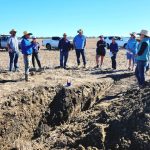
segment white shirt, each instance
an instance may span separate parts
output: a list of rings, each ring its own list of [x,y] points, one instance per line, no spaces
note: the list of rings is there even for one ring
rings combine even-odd
[[[19,43],[17,37],[14,37],[10,36],[9,40],[8,38],[8,42],[10,49],[13,51],[11,52],[15,52],[19,50],[19,46],[18,45]]]

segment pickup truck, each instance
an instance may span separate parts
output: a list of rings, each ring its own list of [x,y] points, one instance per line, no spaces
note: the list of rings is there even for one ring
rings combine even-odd
[[[107,44],[107,48],[109,49],[110,45],[112,42],[112,38],[115,38],[116,42],[120,48],[125,48],[128,42],[129,38],[127,37],[111,36],[107,36],[109,37],[104,37],[104,39]]]
[[[58,49],[59,42],[61,39],[61,37],[51,37],[53,38],[43,40],[42,42],[42,46],[47,47],[45,48],[49,50],[54,49]],[[72,46],[71,47],[73,50],[73,40],[70,40]]]
[[[11,36],[9,35],[0,35],[0,49],[6,49],[7,51],[7,44],[8,38]]]

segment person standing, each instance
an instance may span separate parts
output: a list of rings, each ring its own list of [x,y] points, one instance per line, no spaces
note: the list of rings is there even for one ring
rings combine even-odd
[[[140,42],[138,46],[138,48],[136,56],[137,65],[136,67],[135,74],[138,81],[139,85],[141,88],[145,86],[145,75],[147,64],[148,60],[149,62],[150,52],[150,47],[149,36],[150,38],[148,31],[146,30],[141,30],[141,32],[139,33],[141,41]]]
[[[136,34],[137,33],[133,32],[130,34],[131,36],[128,42],[126,47],[127,51],[127,59],[129,62],[128,70],[132,70],[133,71],[134,70],[135,62],[135,57],[137,46],[136,48],[137,44],[136,38]]]
[[[77,59],[78,69],[80,66],[80,55],[82,55],[83,62],[84,66],[84,68],[86,68],[86,64],[85,51],[86,42],[86,38],[83,34],[83,30],[81,29],[77,31],[78,33],[77,37],[76,35],[73,41],[75,50],[76,50],[76,55]]]
[[[8,46],[9,58],[10,56],[9,70],[10,72],[13,71],[14,68],[14,71],[18,71],[19,68],[18,65],[19,51],[18,40],[16,36],[17,31],[14,29],[13,28],[10,32],[11,36],[9,37],[7,45]]]
[[[63,37],[60,41],[59,44],[58,48],[59,46],[60,52],[60,67],[66,69],[67,59],[68,61],[69,50],[71,49],[71,45],[69,40],[67,38],[67,34],[65,33],[64,32]]]
[[[34,69],[35,67],[35,58],[36,60],[40,71],[41,69],[41,64],[39,54],[40,44],[36,41],[36,37],[32,37],[32,44],[34,44],[33,49],[32,58],[32,62]]]
[[[111,59],[112,61],[112,67],[115,71],[116,69],[116,58],[119,48],[118,50],[118,45],[115,40],[115,38],[112,38],[112,43],[110,45],[110,52],[112,55]]]
[[[101,39],[97,42],[96,56],[96,61],[97,65],[96,68],[99,68],[99,66],[102,70],[102,67],[105,55],[106,55],[106,51],[105,46],[106,48],[106,42],[104,40],[102,35],[98,37]],[[101,61],[99,62],[100,57],[101,57]],[[99,65],[100,62],[100,67]]]
[[[33,34],[31,33],[29,33],[26,31],[23,32],[24,36],[22,37],[21,46],[22,52],[24,60],[25,68],[25,80],[28,81],[29,81],[29,77],[28,79],[29,75],[29,72],[31,60],[32,56],[33,48],[35,45],[36,44],[31,43],[29,39],[31,38],[29,37]]]

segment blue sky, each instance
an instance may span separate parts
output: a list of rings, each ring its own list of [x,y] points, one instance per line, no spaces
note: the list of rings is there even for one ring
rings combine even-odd
[[[18,35],[21,36],[24,30],[30,31],[36,36],[57,36],[55,35],[61,36],[65,31],[68,35],[72,36],[76,35],[76,31],[81,27],[84,31],[85,36],[97,36],[102,34],[105,35],[117,35],[126,36],[133,31],[138,32],[142,29],[146,29],[150,30],[150,16],[149,18],[150,10],[150,0],[0,0],[0,34],[5,33],[9,33],[10,29],[14,28],[18,31]]]

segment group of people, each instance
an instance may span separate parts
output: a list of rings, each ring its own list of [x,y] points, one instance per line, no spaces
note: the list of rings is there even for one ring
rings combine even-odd
[[[144,86],[145,84],[145,73],[147,69],[148,71],[150,64],[150,36],[147,30],[143,30],[138,34],[134,32],[130,34],[131,36],[126,46],[127,56],[128,62],[129,60],[129,65],[128,70],[134,70],[134,66],[136,66],[135,73],[137,79],[140,86]],[[35,66],[35,58],[36,60],[40,70],[42,68],[41,63],[39,57],[39,50],[40,46],[38,42],[36,41],[36,37],[32,37],[32,41],[30,41],[30,38],[32,34],[25,31],[21,42],[21,48],[24,60],[25,68],[25,80],[28,81],[29,72],[31,59],[32,59],[32,63],[34,68]],[[19,53],[18,40],[16,36],[17,31],[15,30],[11,30],[10,33],[11,35],[8,41],[8,49],[10,58],[10,62],[9,71],[12,71],[14,66],[15,71],[18,71],[18,63]],[[73,42],[73,44],[76,54],[78,68],[79,67],[81,66],[80,57],[81,55],[82,57],[83,63],[83,67],[86,68],[86,59],[85,52],[86,42],[86,38],[83,34],[83,30],[81,29],[77,31],[78,34],[74,37]],[[59,47],[60,53],[60,67],[66,69],[67,67],[67,62],[69,54],[69,52],[72,47],[71,43],[70,42],[67,37],[67,33],[63,33],[63,37],[59,42],[58,49]],[[97,42],[96,55],[96,68],[98,68],[102,69],[103,64],[105,55],[106,55],[106,50],[107,44],[104,39],[102,35],[101,34],[99,41]],[[119,49],[118,45],[114,38],[112,38],[112,42],[109,47],[110,51],[110,55],[112,63],[112,69],[116,70],[117,66],[117,64],[116,60]],[[136,39],[136,35],[141,35],[140,36],[140,38]]]
[[[33,34],[31,33],[26,32],[28,31],[24,31],[22,39],[21,44],[20,44],[24,60],[25,68],[25,80],[28,81],[29,79],[29,75],[30,63],[32,59],[33,68],[34,67],[35,69],[35,58],[39,67],[40,70],[42,68],[39,56],[39,52],[40,46],[38,42],[36,41],[36,37],[32,37],[32,41],[30,41],[30,36]],[[19,57],[19,42],[16,36],[17,31],[13,29],[10,32],[10,36],[8,40],[8,49],[10,60],[9,69],[10,73],[12,71],[19,71],[18,61]]]

